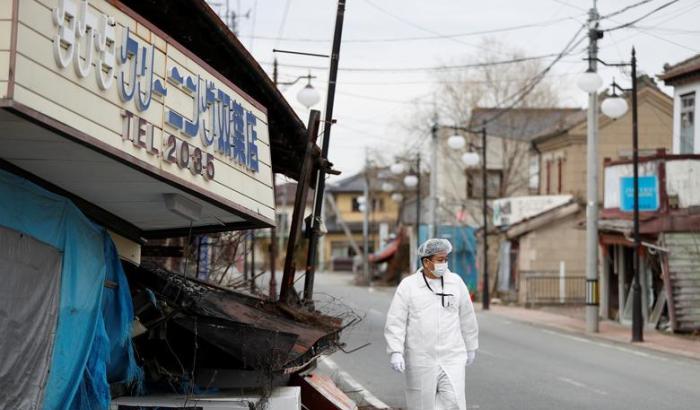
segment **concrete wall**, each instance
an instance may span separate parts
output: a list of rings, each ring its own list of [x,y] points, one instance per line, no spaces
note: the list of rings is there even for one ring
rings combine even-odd
[[[577,222],[586,216],[583,211],[524,235],[520,239],[520,250],[518,256],[519,271],[521,275],[529,272],[550,273],[559,272],[560,262],[565,261],[567,275],[585,275],[585,230],[577,226]]]

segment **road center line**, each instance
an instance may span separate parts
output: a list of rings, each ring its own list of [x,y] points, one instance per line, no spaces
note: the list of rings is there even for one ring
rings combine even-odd
[[[566,377],[561,377],[561,376],[557,378],[559,380],[566,383],[582,389],[590,391],[600,395],[607,395],[608,393],[602,390],[591,387],[583,383]]]

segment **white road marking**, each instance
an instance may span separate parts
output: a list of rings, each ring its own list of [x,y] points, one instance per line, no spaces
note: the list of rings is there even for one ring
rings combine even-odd
[[[378,409],[390,409],[390,407],[380,400],[358,382],[348,373],[340,369],[334,361],[328,357],[324,357],[320,360],[334,372],[344,385],[342,390],[348,393],[353,393],[353,395],[359,395],[365,403],[358,403],[358,405],[370,405]]]
[[[668,359],[637,350],[620,346],[613,343],[609,343],[599,342],[584,338],[570,335],[546,329],[542,329],[542,332],[555,335],[572,340],[579,341],[577,342],[585,343],[616,350],[624,352],[630,354],[646,358],[653,358],[662,361],[668,361]]]
[[[579,388],[593,392],[600,395],[607,395],[608,393],[602,390],[588,386],[585,384],[581,382],[565,377],[558,377],[558,380],[569,384]]]

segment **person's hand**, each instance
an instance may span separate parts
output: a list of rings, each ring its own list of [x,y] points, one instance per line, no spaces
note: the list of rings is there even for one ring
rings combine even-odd
[[[402,354],[397,352],[393,352],[390,359],[390,364],[393,370],[394,370],[400,373],[403,373],[405,369],[405,362]]]
[[[474,351],[468,351],[467,354],[467,361],[466,365],[467,367],[473,364],[476,358],[476,350],[472,350]]]

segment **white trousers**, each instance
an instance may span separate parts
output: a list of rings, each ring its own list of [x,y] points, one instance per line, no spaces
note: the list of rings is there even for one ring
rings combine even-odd
[[[454,387],[447,374],[442,369],[438,377],[436,396],[436,410],[460,410],[456,392]]]

